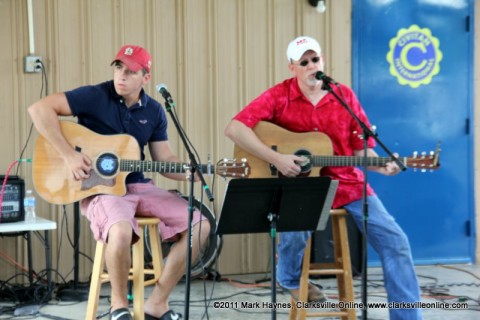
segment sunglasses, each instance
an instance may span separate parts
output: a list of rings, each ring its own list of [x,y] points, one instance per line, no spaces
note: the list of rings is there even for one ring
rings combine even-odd
[[[314,64],[318,63],[320,61],[320,57],[316,56],[318,57],[314,57],[310,59],[310,61]],[[306,60],[304,60],[299,63],[300,66],[305,67],[309,64],[309,60],[308,59]]]

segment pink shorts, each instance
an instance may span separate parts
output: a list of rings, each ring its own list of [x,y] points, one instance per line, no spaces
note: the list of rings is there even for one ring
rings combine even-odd
[[[113,195],[98,195],[87,198],[81,201],[81,211],[87,218],[90,222],[91,229],[96,240],[102,239],[106,243],[109,229],[112,225],[120,221],[126,221],[130,223],[134,232],[134,237],[133,242],[138,241],[139,229],[134,216],[158,217],[160,220],[160,232],[162,241],[175,240],[177,235],[187,230],[188,222],[188,202],[176,193],[155,187],[153,183],[136,183],[127,185],[127,194],[121,197]],[[195,207],[192,221],[194,225],[200,221],[200,211]],[[207,219],[202,216],[202,220]]]

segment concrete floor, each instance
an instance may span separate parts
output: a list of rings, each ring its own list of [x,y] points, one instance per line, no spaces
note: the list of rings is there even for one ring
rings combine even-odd
[[[271,301],[270,281],[260,281],[268,278],[268,274],[224,276],[224,281],[219,282],[196,280],[192,281],[190,289],[189,319],[254,319],[272,319],[272,309],[254,308],[241,308],[241,302],[263,303]],[[424,319],[433,320],[459,320],[480,319],[480,265],[433,265],[431,266],[418,266],[417,271],[423,294],[422,301],[430,303],[441,302],[452,304],[458,302],[464,302],[468,304],[468,309],[459,310],[439,308],[423,310]],[[52,299],[48,304],[41,306],[36,314],[24,316],[14,316],[13,310],[16,306],[9,303],[0,303],[0,307],[4,306],[0,319],[55,319],[59,320],[78,319],[84,319],[87,302],[64,302]],[[377,268],[368,268],[367,302],[386,302],[386,295],[383,287],[381,270]],[[185,283],[180,283],[171,298],[170,303],[171,308],[177,312],[185,314]],[[322,286],[330,301],[335,302],[337,293],[336,282],[334,278],[312,280]],[[367,310],[367,319],[378,320],[388,319],[388,309],[370,309]],[[109,302],[108,298],[109,292],[108,285],[103,285],[98,314],[108,311]],[[354,279],[354,288],[357,302],[361,302],[361,279]],[[280,289],[277,293],[277,302],[289,302],[289,295]],[[288,319],[288,309],[279,309],[276,313],[276,319]],[[224,305],[231,304],[231,308],[215,308],[216,302]],[[357,319],[364,319],[361,310],[357,310]],[[146,297],[151,291],[151,287],[146,287]],[[336,318],[322,318],[326,319],[338,319]],[[106,315],[103,319],[109,319]],[[209,304],[205,302],[211,300]]]

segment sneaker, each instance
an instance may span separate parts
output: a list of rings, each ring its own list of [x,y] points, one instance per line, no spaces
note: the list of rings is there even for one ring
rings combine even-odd
[[[325,295],[320,289],[319,287],[309,282],[308,287],[308,302],[319,302],[319,303],[327,301],[327,297]],[[288,289],[291,295],[294,300],[298,301],[299,297],[299,289]]]
[[[133,319],[128,309],[129,308],[120,308],[110,313],[110,315],[109,319],[112,320],[133,320]]]

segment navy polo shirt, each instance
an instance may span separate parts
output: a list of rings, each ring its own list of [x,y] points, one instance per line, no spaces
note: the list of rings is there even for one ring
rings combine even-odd
[[[69,91],[65,92],[66,97],[74,116],[78,117],[78,123],[97,133],[104,135],[122,134],[130,134],[136,139],[139,144],[141,152],[141,159],[145,160],[144,150],[144,146],[149,142],[168,140],[167,129],[167,121],[165,113],[160,103],[149,96],[142,89],[139,102],[128,109],[122,97],[118,95],[114,88],[113,80],[94,85],[85,86]],[[141,172],[131,172],[126,179],[126,183],[143,182],[148,181]]]

